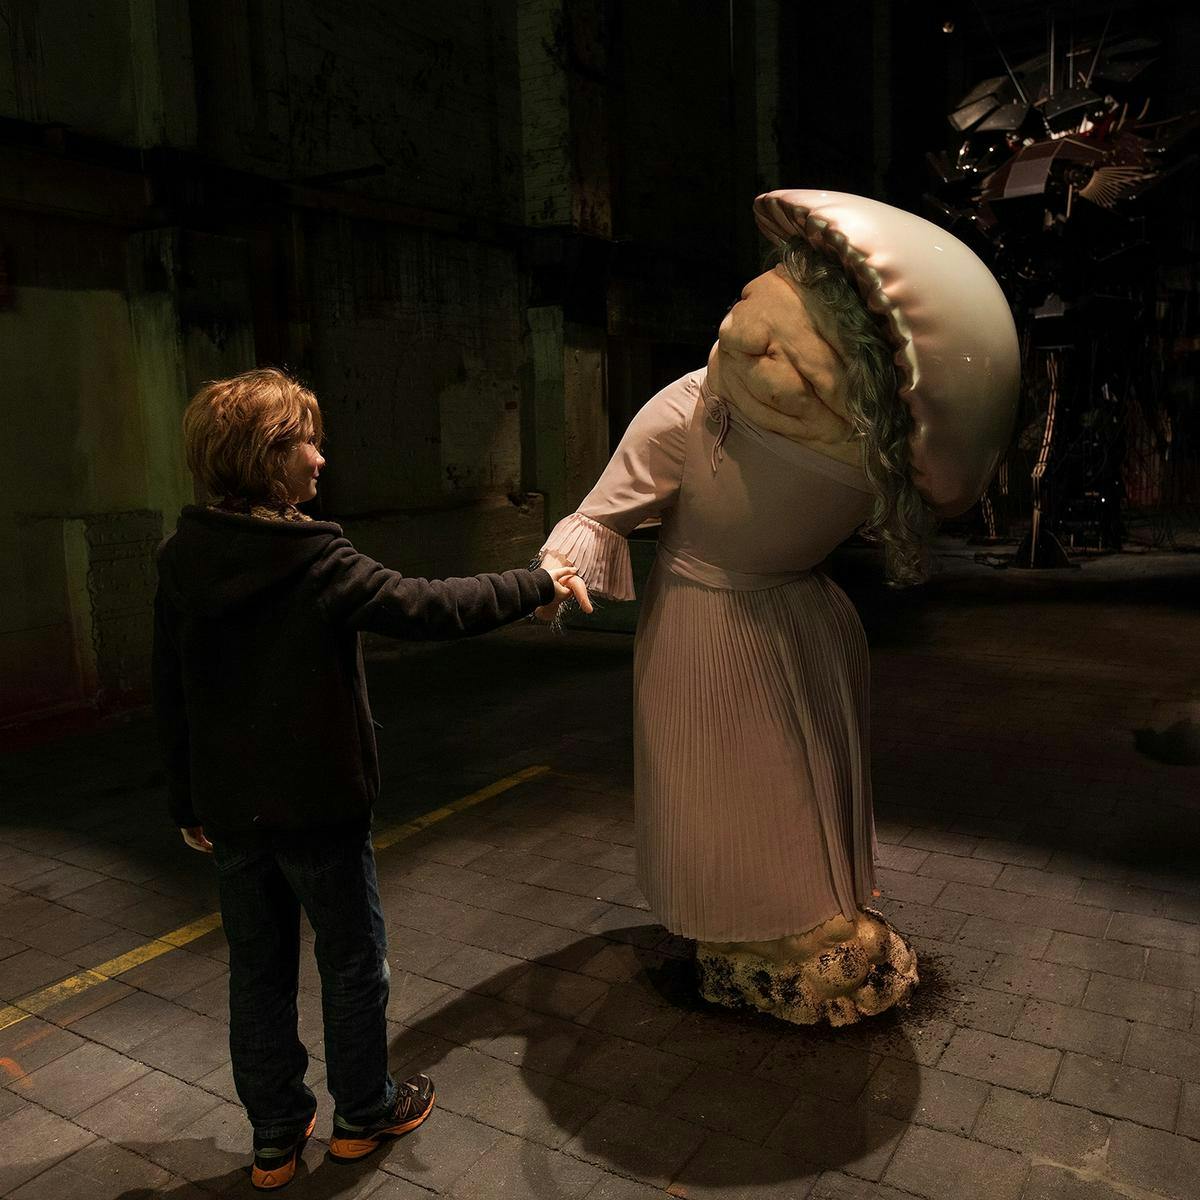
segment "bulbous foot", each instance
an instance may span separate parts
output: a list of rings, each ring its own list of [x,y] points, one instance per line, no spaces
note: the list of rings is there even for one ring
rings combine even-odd
[[[835,1026],[850,1024],[907,1002],[919,980],[915,951],[877,910],[862,909],[853,923],[840,914],[806,933],[764,942],[698,943],[696,958],[701,996],[708,1001],[731,1007],[749,1006],[799,1025],[826,1021]]]

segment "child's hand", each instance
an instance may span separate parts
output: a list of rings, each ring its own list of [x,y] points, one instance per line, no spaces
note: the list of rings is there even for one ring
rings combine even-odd
[[[546,568],[554,584],[555,595],[553,600],[535,610],[534,617],[548,622],[554,619],[562,603],[572,596],[577,600],[583,612],[589,614],[593,611],[586,586],[571,564]]]
[[[205,853],[213,853],[212,843],[207,838],[204,833],[203,826],[195,826],[193,827],[181,827],[180,832],[186,844],[193,849]]]

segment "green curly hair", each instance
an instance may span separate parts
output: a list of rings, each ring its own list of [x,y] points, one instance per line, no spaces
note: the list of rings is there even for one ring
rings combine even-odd
[[[875,496],[873,512],[859,532],[883,546],[888,583],[900,587],[924,583],[929,575],[929,542],[936,523],[934,514],[912,482],[908,439],[913,427],[909,410],[897,395],[899,384],[892,348],[878,319],[870,312],[839,262],[798,236],[780,245],[771,257],[771,265],[782,265],[808,302],[817,306],[828,318],[844,356],[847,387],[845,401],[854,436],[861,444],[863,465]]]

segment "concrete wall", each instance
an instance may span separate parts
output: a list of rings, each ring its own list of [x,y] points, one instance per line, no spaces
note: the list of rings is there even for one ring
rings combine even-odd
[[[549,527],[586,493],[632,413],[664,382],[701,363],[721,316],[755,260],[749,198],[786,157],[780,103],[792,74],[777,45],[789,15],[777,0],[749,0],[736,6],[732,48],[728,8],[668,0],[481,0],[477,3],[366,4],[337,0],[0,0],[0,340],[8,436],[0,442],[0,721],[74,703],[118,703],[144,694],[153,544],[193,495],[179,440],[179,414],[200,382],[263,362],[288,366],[316,390],[326,414],[329,463],[316,511],[340,520],[366,550],[410,573],[467,573],[528,561]]]

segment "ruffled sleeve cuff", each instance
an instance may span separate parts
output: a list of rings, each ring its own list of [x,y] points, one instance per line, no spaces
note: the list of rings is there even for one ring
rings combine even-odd
[[[562,520],[553,528],[538,558],[552,551],[573,564],[590,592],[609,599],[622,601],[635,599],[629,550],[626,538],[591,518],[577,512]]]

